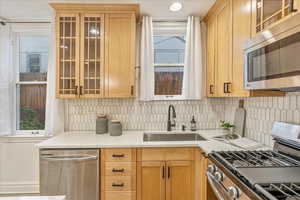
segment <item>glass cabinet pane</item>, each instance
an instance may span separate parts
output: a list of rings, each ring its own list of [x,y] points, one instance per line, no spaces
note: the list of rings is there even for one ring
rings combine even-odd
[[[77,23],[78,18],[74,15],[70,16],[59,16],[59,46],[58,50],[59,60],[59,83],[58,81],[59,87],[59,95],[77,95],[76,76],[76,47],[77,49],[76,42],[78,39],[76,34],[78,30]]]
[[[286,0],[257,0],[256,5],[256,32],[259,32],[266,28],[272,24],[280,20],[291,13],[290,7],[291,7],[290,3],[292,3],[292,1]]]
[[[83,52],[82,52],[84,60],[83,61],[82,72],[83,70],[83,79],[82,83],[83,87],[83,95],[89,95],[93,96],[102,95],[102,87],[103,67],[103,57],[102,59],[103,51],[103,31],[104,19],[103,15],[84,15],[83,18],[83,24],[82,22],[83,29],[83,33],[84,33],[82,41],[83,45]]]

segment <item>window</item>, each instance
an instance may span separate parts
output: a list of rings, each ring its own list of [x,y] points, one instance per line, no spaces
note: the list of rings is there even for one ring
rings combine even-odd
[[[157,99],[172,98],[180,97],[182,94],[182,89],[184,68],[185,48],[186,42],[185,38],[186,24],[184,23],[161,23],[158,25],[154,22],[154,35],[153,39],[154,47],[154,54],[155,92],[155,96]]]
[[[47,76],[48,61],[49,41],[49,35],[43,31],[35,31],[31,32],[25,31],[27,32],[19,32],[15,33],[14,42],[14,57],[16,69],[16,127],[17,133],[23,132],[35,133],[39,133],[45,129],[45,116],[46,98]]]
[[[40,72],[41,58],[41,54],[34,53],[30,53],[29,55],[28,53],[27,60],[28,64],[27,65],[29,68],[29,70],[27,71],[32,72]]]

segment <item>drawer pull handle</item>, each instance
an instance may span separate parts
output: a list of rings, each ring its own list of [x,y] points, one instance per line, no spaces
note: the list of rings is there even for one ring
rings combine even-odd
[[[123,187],[124,185],[124,183],[119,184],[113,183],[112,182],[112,187]]]
[[[168,165],[168,180],[170,178],[171,174],[171,169]]]
[[[112,157],[116,158],[120,158],[126,156],[123,154],[113,154]]]
[[[113,168],[112,171],[113,172],[124,172],[125,171],[123,167],[123,169],[117,169]]]

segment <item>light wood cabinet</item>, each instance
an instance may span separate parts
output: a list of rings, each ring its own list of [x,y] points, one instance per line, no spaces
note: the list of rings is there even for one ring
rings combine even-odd
[[[195,162],[195,154],[196,148],[142,148],[138,149],[137,158],[137,200],[183,200],[191,200],[200,199],[195,197],[200,197],[196,182],[200,181],[198,175]]]
[[[134,4],[129,5],[109,4],[78,4],[56,3],[49,3],[56,10],[56,32],[57,70],[56,93],[58,98],[126,98],[134,96],[135,55],[135,48],[136,20],[138,13],[139,6]]]
[[[216,85],[216,66],[215,61],[216,63],[215,57],[216,39],[215,41],[216,35],[216,22],[215,17],[211,17],[207,22],[207,80],[207,89],[206,93],[208,97],[212,97],[217,96]]]
[[[122,148],[118,149],[103,149],[101,152],[101,200],[118,200],[120,199],[125,200],[136,200],[136,189],[137,185],[136,180],[136,149],[132,148]]]
[[[167,173],[166,174],[166,200],[181,200],[183,199],[188,200],[194,200],[194,162],[192,161],[167,161],[166,164]]]
[[[165,200],[166,186],[166,163],[163,161],[144,161],[142,162],[138,162],[137,173],[137,199],[140,200]]]
[[[271,26],[277,23],[280,23],[284,21],[284,19],[293,15],[299,11],[299,0],[290,1],[288,0],[252,0],[253,9],[252,9],[254,20],[255,27],[254,28],[254,33],[257,33],[269,28]]]
[[[216,55],[216,69],[217,76],[216,74],[217,79],[216,90],[218,96],[221,97],[229,96],[230,91],[230,87],[232,84],[232,57],[230,49],[232,49],[232,31],[231,27],[232,23],[231,11],[232,5],[232,1],[226,0],[221,7],[216,13],[216,39],[217,43],[215,51]]]
[[[211,9],[204,20],[207,25],[207,68],[206,72],[207,82],[207,86],[206,93],[208,97],[242,97],[265,96],[284,96],[283,92],[274,91],[252,90],[244,90],[244,45],[245,41],[251,38],[252,32],[252,26],[253,18],[251,12],[253,0],[218,0]]]
[[[106,25],[105,29],[106,35],[106,63],[106,97],[128,97],[133,96],[134,92],[134,77],[135,67],[134,69],[135,61],[135,32],[131,30],[135,30],[135,14],[108,14],[106,17]]]

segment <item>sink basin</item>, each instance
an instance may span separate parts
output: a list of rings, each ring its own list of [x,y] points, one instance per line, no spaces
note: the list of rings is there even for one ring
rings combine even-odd
[[[145,142],[153,142],[158,141],[156,142],[163,141],[205,141],[206,139],[202,137],[202,136],[196,133],[144,133],[143,140]]]

